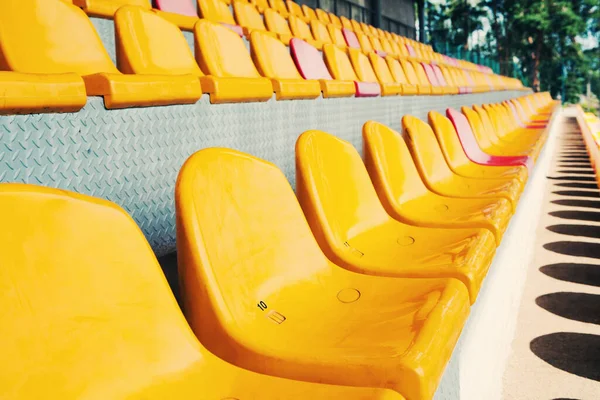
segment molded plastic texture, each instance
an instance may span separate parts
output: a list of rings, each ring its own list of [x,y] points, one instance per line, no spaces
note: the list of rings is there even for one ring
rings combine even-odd
[[[390,388],[410,399],[431,399],[469,312],[469,297],[464,285],[454,279],[393,279],[355,274],[331,263],[317,245],[291,187],[282,172],[272,164],[233,150],[223,149],[205,149],[191,156],[181,169],[176,188],[176,203],[179,270],[182,284],[184,309],[196,336],[217,356],[248,369],[267,374],[309,381],[358,386]]]
[[[283,398],[298,400],[314,399],[403,400],[401,396],[389,390],[352,388],[294,381],[254,373],[234,366],[216,357],[198,342],[178,306],[151,248],[131,217],[116,205],[107,201],[62,190],[19,184],[0,184],[0,218],[5,229],[0,230],[0,308],[0,327],[3,343],[3,358],[0,364],[0,397],[17,400],[94,398],[103,399],[189,400],[206,399],[256,399],[275,400]],[[433,313],[425,320],[431,323],[463,323],[460,315],[447,314],[440,309],[447,300],[462,300],[461,292],[449,285],[436,304],[424,304]],[[197,324],[210,323],[204,314]],[[424,326],[420,337],[428,335]],[[432,288],[444,288],[431,282]]]

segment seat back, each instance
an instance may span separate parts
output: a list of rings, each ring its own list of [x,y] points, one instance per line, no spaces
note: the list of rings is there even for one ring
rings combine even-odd
[[[421,61],[420,65],[423,69],[427,78],[429,83],[433,86],[441,86],[433,69],[430,64],[425,63]]]
[[[471,131],[475,138],[479,148],[485,149],[492,146],[492,142],[489,137],[485,127],[483,125],[482,119],[478,113],[469,107],[463,106],[461,110],[470,125]],[[461,139],[463,137],[461,133]]]
[[[195,24],[194,31],[196,52],[196,60],[203,70],[209,75],[220,77],[234,77],[257,78],[260,76],[244,43],[242,38],[235,32],[220,24],[205,20],[201,20]]]
[[[380,39],[374,36],[370,36],[369,40],[372,46],[373,50],[382,53],[386,53],[385,49],[384,48]]]
[[[364,52],[368,54],[374,51],[374,49],[368,36],[362,33],[358,32],[355,34],[357,38],[360,45],[360,49]],[[349,46],[352,47],[354,46]]]
[[[482,126],[485,132],[492,132],[495,134],[499,134],[499,127],[496,120],[489,115],[487,111],[478,105],[473,105],[473,109],[479,116],[481,120]]]
[[[323,46],[324,60],[332,76],[338,80],[357,81],[359,80],[348,56],[343,50],[334,45],[328,44]]]
[[[325,24],[329,24],[334,22],[330,19],[330,14],[325,11],[319,8],[318,8],[314,10],[316,14],[318,19]]]
[[[473,126],[479,123],[477,114],[472,110],[467,107],[464,107],[464,114],[452,108],[448,108],[446,112],[454,127],[463,148],[468,154],[471,159],[475,158],[484,159],[488,158],[481,148],[476,137]],[[471,119],[467,119],[466,115],[470,115]]]
[[[449,86],[449,82],[448,82],[439,66],[435,64],[431,64],[431,68],[433,69],[435,75],[440,86],[445,86],[443,87]]]
[[[47,74],[72,72],[81,75],[88,75],[101,72],[110,73],[118,73],[87,15],[79,8],[61,1],[51,0],[1,0],[0,5],[0,69],[26,73],[47,73]]]
[[[383,37],[384,38],[380,38],[379,40],[382,46],[382,49],[385,53],[390,54],[396,54],[396,52],[393,47],[389,40],[387,38]]]
[[[344,27],[339,17],[332,13],[327,13],[331,23],[332,24],[340,29]]]
[[[305,18],[302,7],[297,3],[293,1],[289,0],[286,1],[287,8],[291,16],[294,16],[303,19]]]
[[[380,56],[375,53],[370,53],[368,58],[371,63],[373,69],[380,83],[393,83],[395,82],[393,78],[386,62],[384,58]]]
[[[0,217],[3,227],[0,231],[0,326],[3,361],[0,365],[0,397],[24,399],[72,399],[85,397],[102,399],[133,398],[168,398],[173,392],[202,393],[202,376],[197,374],[204,352],[185,321],[151,248],[133,219],[119,207],[107,201],[62,190],[22,184],[0,184]]]
[[[328,43],[333,43],[329,33],[326,25],[317,19],[310,20],[310,27],[313,35],[315,39],[325,44]]]
[[[230,10],[228,5],[224,1],[220,0],[197,0],[200,14],[200,17],[214,22],[218,22],[227,24],[232,25],[237,25]]]
[[[443,154],[448,165],[452,168],[457,168],[471,163],[465,152],[452,121],[445,116],[435,111],[430,111],[428,114],[428,120],[437,139]]]
[[[342,48],[346,48],[347,44],[342,32],[342,29],[333,25],[334,24],[327,25],[327,29],[332,40],[335,45]]]
[[[305,40],[314,40],[312,33],[308,24],[301,19],[295,16],[291,15],[289,18],[289,25],[291,29],[293,35],[298,38]]]
[[[353,48],[360,49],[361,47],[360,43],[355,33],[349,29],[347,28],[343,28],[342,31],[345,41],[348,47]]]
[[[366,55],[357,49],[350,48],[348,51],[350,59],[355,71],[360,81],[365,82],[378,82],[377,77],[369,60]]]
[[[312,279],[319,270],[331,268],[316,243],[292,189],[283,173],[273,164],[234,150],[218,148],[208,148],[193,154],[182,167],[177,180],[175,192],[178,254],[185,308],[190,316],[213,315],[212,307],[218,307],[219,316],[240,327],[255,321],[257,303],[299,280]],[[190,321],[196,332],[206,331],[206,325],[197,327]]]
[[[339,19],[342,25],[342,27],[351,31],[354,31],[354,28],[351,21],[347,18],[344,16],[340,16]]]
[[[402,124],[405,134],[405,138],[409,149],[422,178],[426,182],[430,184],[453,177],[453,173],[446,162],[431,126],[425,122],[411,115],[405,115],[402,119]]]
[[[418,57],[418,55],[411,43],[406,43],[405,46],[407,50],[409,55],[412,57]]]
[[[173,75],[191,74],[198,76],[203,75],[197,64],[184,36],[177,26],[171,23],[152,12],[135,6],[125,6],[116,11],[114,18],[117,41],[117,59],[119,68],[123,73],[144,74]]]
[[[429,79],[422,64],[422,63],[415,61],[409,61],[409,63],[413,66],[416,76],[418,80],[419,84],[426,86],[434,86],[434,85]],[[437,83],[438,82],[434,80],[434,82],[436,82]]]
[[[266,31],[267,29],[264,23],[263,19],[257,9],[252,5],[243,1],[233,1],[233,8],[235,17],[239,25],[246,28],[251,30],[255,30]]]
[[[309,22],[317,20],[318,21],[319,19],[314,9],[311,8],[304,4],[303,6],[302,4],[302,10],[304,14],[304,15],[309,21]]]
[[[301,80],[303,79],[296,67],[287,47],[279,40],[264,32],[254,31],[250,35],[251,54],[255,64],[258,69],[264,77],[280,79],[294,79]]]
[[[270,32],[276,33],[280,35],[293,36],[287,21],[283,16],[272,9],[267,9],[264,13],[264,19],[267,27]]]
[[[146,0],[73,0],[62,0],[63,2],[72,4],[84,10],[85,13],[90,16],[105,18],[113,18],[115,13],[120,7],[128,5],[141,7],[150,10],[151,6],[150,1]]]
[[[313,130],[302,133],[296,144],[296,193],[315,235],[320,243],[332,243],[340,247],[346,242],[357,235],[383,223],[389,219],[379,200],[359,153],[350,143],[322,131]],[[319,236],[325,240],[319,240]]]
[[[353,19],[350,20],[352,28],[351,29],[358,34],[359,33],[367,34],[367,32],[363,31],[360,23],[357,21]]]
[[[401,65],[399,61],[390,56],[386,56],[385,60],[386,60],[388,67],[393,78],[395,82],[403,84],[408,84],[409,82]]]
[[[399,61],[402,67],[407,79],[410,84],[416,85],[420,84],[420,82],[415,70],[414,65],[409,61],[404,59],[400,59]]]
[[[363,127],[363,152],[366,167],[376,190],[383,205],[387,210],[394,209],[387,199],[393,199],[400,205],[406,202],[420,197],[428,191],[421,178],[404,140],[400,134],[383,124],[373,121],[367,121]]]
[[[271,8],[272,9],[276,11],[283,16],[288,16],[288,11],[285,3],[284,0],[268,0],[268,2]]]
[[[197,11],[196,2],[192,0],[155,0],[156,8],[162,11],[169,12],[194,17],[198,17]]]
[[[290,47],[291,53],[298,70],[304,79],[320,79],[331,80],[333,79],[329,72],[321,54],[316,48],[304,41],[294,37],[290,42]]]

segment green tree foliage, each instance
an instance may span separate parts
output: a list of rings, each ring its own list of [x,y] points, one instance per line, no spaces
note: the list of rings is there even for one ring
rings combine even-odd
[[[481,22],[486,19],[490,28],[486,40],[492,56],[498,61],[500,74],[519,77],[528,85],[537,90],[549,90],[553,96],[564,95],[564,101],[577,102],[580,94],[585,94],[587,82],[591,83],[593,92],[600,97],[600,65],[598,48],[587,51],[582,51],[581,38],[596,37],[596,44],[600,38],[600,2],[596,0],[481,0],[475,3],[470,3],[463,0],[449,0],[444,3],[430,8],[430,37],[435,38],[432,33],[438,31],[437,37],[445,37],[452,45],[465,44],[472,33],[482,27]],[[439,34],[442,29],[454,30],[449,34]]]

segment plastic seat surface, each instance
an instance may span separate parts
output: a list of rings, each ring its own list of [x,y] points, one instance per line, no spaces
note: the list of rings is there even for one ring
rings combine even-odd
[[[347,48],[347,44],[346,42],[341,28],[337,27],[332,24],[327,25],[327,29],[332,40],[335,45],[343,49]]]
[[[324,44],[332,44],[334,43],[329,33],[326,25],[317,19],[310,20],[310,28],[314,38]]]
[[[174,82],[170,89],[187,95],[184,102],[195,103],[202,95],[199,79],[203,74],[198,66],[183,34],[176,26],[152,12],[139,7],[125,6],[116,11],[114,18],[117,47],[117,60],[120,71],[127,74],[176,75],[183,83],[182,89]],[[186,91],[187,86],[195,87],[195,91]],[[183,81],[184,76],[188,78]]]
[[[106,18],[112,18],[118,9],[123,6],[128,5],[141,7],[146,9],[150,9],[151,5],[149,0],[73,0],[72,4],[84,10],[85,13],[91,16]]]
[[[339,28],[343,28],[344,27],[339,17],[336,15],[332,13],[327,13],[328,17],[329,17],[330,23]],[[321,17],[320,18],[321,20]]]
[[[350,270],[370,275],[410,277],[453,277],[461,280],[469,290],[471,302],[475,302],[482,281],[486,274],[494,254],[496,245],[494,237],[490,231],[483,229],[441,230],[410,226],[391,218],[386,212],[379,200],[360,156],[351,144],[321,131],[308,131],[300,136],[296,146],[296,193],[317,241],[330,260]]]
[[[417,88],[417,93],[419,94],[428,95],[432,93],[432,88],[430,84],[422,84],[417,74],[413,64],[409,61],[401,58],[399,61],[409,83],[413,85]]]
[[[456,131],[464,151],[471,161],[481,165],[500,166],[517,166],[521,165],[527,167],[530,173],[534,165],[533,158],[526,156],[496,156],[489,154],[484,151],[475,135],[471,124],[479,123],[477,115],[473,110],[467,109],[466,113],[471,115],[471,121],[469,121],[465,115],[454,109],[448,108],[446,112],[448,117],[452,122]]]
[[[306,80],[300,75],[286,46],[280,41],[265,33],[254,31],[251,35],[250,40],[252,57],[257,68],[262,76],[271,79],[277,100],[298,99],[313,99],[321,95],[321,89],[319,81],[315,80]]]
[[[175,104],[189,102],[185,99],[198,90],[198,81],[191,82],[187,77],[163,75],[125,75],[118,71],[112,62],[91,22],[84,12],[77,7],[58,0],[5,0],[0,3],[0,68],[23,73],[51,74],[76,73],[83,78],[88,96],[104,96],[105,108],[121,108],[125,107]]]
[[[334,45],[326,44],[324,47],[324,60],[331,74],[336,80],[349,81],[354,81],[356,97],[370,97],[379,96],[381,93],[381,87],[378,83],[372,82],[365,82],[359,81],[359,79],[346,52]]]
[[[515,210],[524,185],[519,180],[485,179],[468,178],[454,174],[447,163],[436,139],[433,131],[429,124],[409,115],[405,115],[402,119],[402,124],[406,137],[407,144],[423,180],[429,189],[443,196],[463,198],[496,198],[501,197],[509,200]]]
[[[418,93],[418,89],[416,85],[412,84],[409,82],[403,69],[398,60],[388,55],[385,59],[388,66],[390,72],[395,82],[399,83],[402,87],[402,95],[414,95]]]
[[[264,20],[267,27],[270,32],[277,34],[278,38],[286,45],[288,45],[293,35],[291,31],[287,20],[281,15],[272,9],[266,9],[264,15]]]
[[[84,82],[80,76],[76,74],[26,74],[10,71],[0,71],[0,111],[0,115],[57,112],[75,112],[79,110],[86,104],[87,98]]]
[[[294,16],[308,23],[310,20],[305,15],[303,11],[303,7],[299,4],[295,2],[290,0],[286,0],[285,4],[286,4],[288,12],[289,12],[290,16]]]
[[[3,311],[0,317],[0,330],[3,340],[3,360],[0,364],[0,397],[8,399],[70,399],[79,398],[122,399],[220,399],[229,398],[278,400],[284,392],[286,399],[315,399],[402,400],[400,396],[388,390],[352,388],[300,382],[262,375],[238,368],[215,357],[198,342],[178,306],[152,250],[134,221],[121,209],[107,201],[60,190],[21,184],[0,184],[0,214],[5,228],[0,233],[2,248],[0,255],[0,304]]]
[[[286,18],[290,15],[286,6],[286,3],[282,0],[268,0],[269,5],[271,8],[273,10],[280,14],[282,17]]]
[[[380,56],[376,53],[369,54],[368,59],[371,63],[372,68],[374,71],[376,76],[382,87],[382,92],[384,96],[391,95],[402,94],[404,86],[400,83],[396,82],[392,76],[387,64],[384,58]],[[364,56],[365,60],[368,57]]]
[[[418,226],[438,228],[482,228],[490,230],[494,235],[498,246],[512,214],[512,207],[507,199],[468,199],[444,197],[429,190],[422,181],[401,134],[378,122],[370,121],[363,126],[363,151],[365,164],[380,200],[388,214],[399,221]]]
[[[208,75],[201,78],[203,89],[210,94],[211,102],[218,103],[260,101],[266,101],[270,99],[274,91],[270,80],[261,76],[256,68],[242,38],[235,33],[222,25],[205,20],[201,20],[196,24],[194,32],[195,36],[196,58],[197,62]]]
[[[342,27],[342,33],[344,37],[346,43],[348,47],[357,49],[361,49],[361,45],[360,44],[357,36],[354,32],[349,29],[344,27],[343,29]]]
[[[290,50],[295,63],[300,73],[304,79],[314,79],[320,82],[322,92],[324,97],[349,97],[355,94],[355,86],[352,80],[343,81],[339,80],[334,80],[330,74],[320,52],[314,47],[300,39],[294,38],[290,41]]]
[[[444,89],[438,85],[436,80],[431,81],[427,75],[424,67],[421,62],[413,61],[409,61],[406,63],[412,65],[418,80],[419,84],[425,87],[429,86],[432,95],[440,95],[444,94]]]
[[[326,24],[330,24],[334,22],[330,19],[329,13],[319,8],[315,9],[315,11],[317,16],[320,21]]]
[[[261,31],[267,31],[264,21],[257,9],[252,5],[243,1],[234,1],[232,6],[237,23],[243,28],[245,35],[249,35],[252,31],[256,30]]]
[[[315,39],[308,24],[304,20],[294,16],[289,16],[289,25],[292,33],[295,37],[307,42],[312,46],[318,48],[316,49],[322,50],[323,42]]]
[[[199,12],[201,17],[210,21],[221,23],[237,33],[238,35],[243,36],[243,30],[235,21],[232,13],[227,4],[221,0],[197,0]]]
[[[306,19],[308,22],[315,21],[319,21],[319,19],[315,10],[315,9],[312,8],[304,4],[302,6],[302,10]]]
[[[176,202],[179,266],[183,292],[183,303],[191,325],[201,342],[221,358],[252,370],[301,380],[348,385],[391,388],[410,399],[431,399],[469,310],[468,292],[459,281],[447,279],[420,280],[376,277],[352,273],[329,262],[315,241],[289,184],[282,172],[272,164],[233,150],[207,149],[196,153],[184,164],[177,181]]]
[[[437,139],[446,161],[454,173],[466,177],[484,179],[505,179],[509,180],[516,179],[525,184],[528,176],[528,169],[523,166],[490,166],[482,165],[472,162],[466,155],[452,121],[443,115],[431,110],[428,114],[428,120]]]

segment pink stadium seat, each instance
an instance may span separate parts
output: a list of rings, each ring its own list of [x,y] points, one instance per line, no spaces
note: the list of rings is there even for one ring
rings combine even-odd
[[[432,67],[429,63],[421,62],[421,66],[422,65],[424,69],[428,79],[432,86],[446,86],[441,84]]]
[[[304,79],[319,80],[324,97],[341,97],[354,96],[356,89],[353,81],[333,80],[320,52],[314,47],[308,43],[298,38],[293,38],[290,42],[290,51],[298,70]]]
[[[407,43],[406,45],[405,45],[407,49],[410,56],[413,57],[418,57],[418,55],[412,45]]]
[[[196,4],[194,0],[156,0],[156,7],[158,10],[194,17],[198,17],[197,11]]]
[[[460,112],[452,108],[448,108],[446,112],[447,116],[452,122],[456,130],[465,153],[471,161],[482,165],[501,166],[515,166],[519,165],[526,166],[531,171],[533,167],[533,158],[526,156],[493,156],[486,153],[480,148],[471,129],[470,125],[466,117]]]
[[[431,64],[430,66],[432,69],[438,81],[441,86],[448,86],[448,84],[439,66],[435,64]]]
[[[361,49],[360,43],[355,33],[347,28],[343,28],[342,31],[345,40],[348,46],[349,47],[354,48]]]

